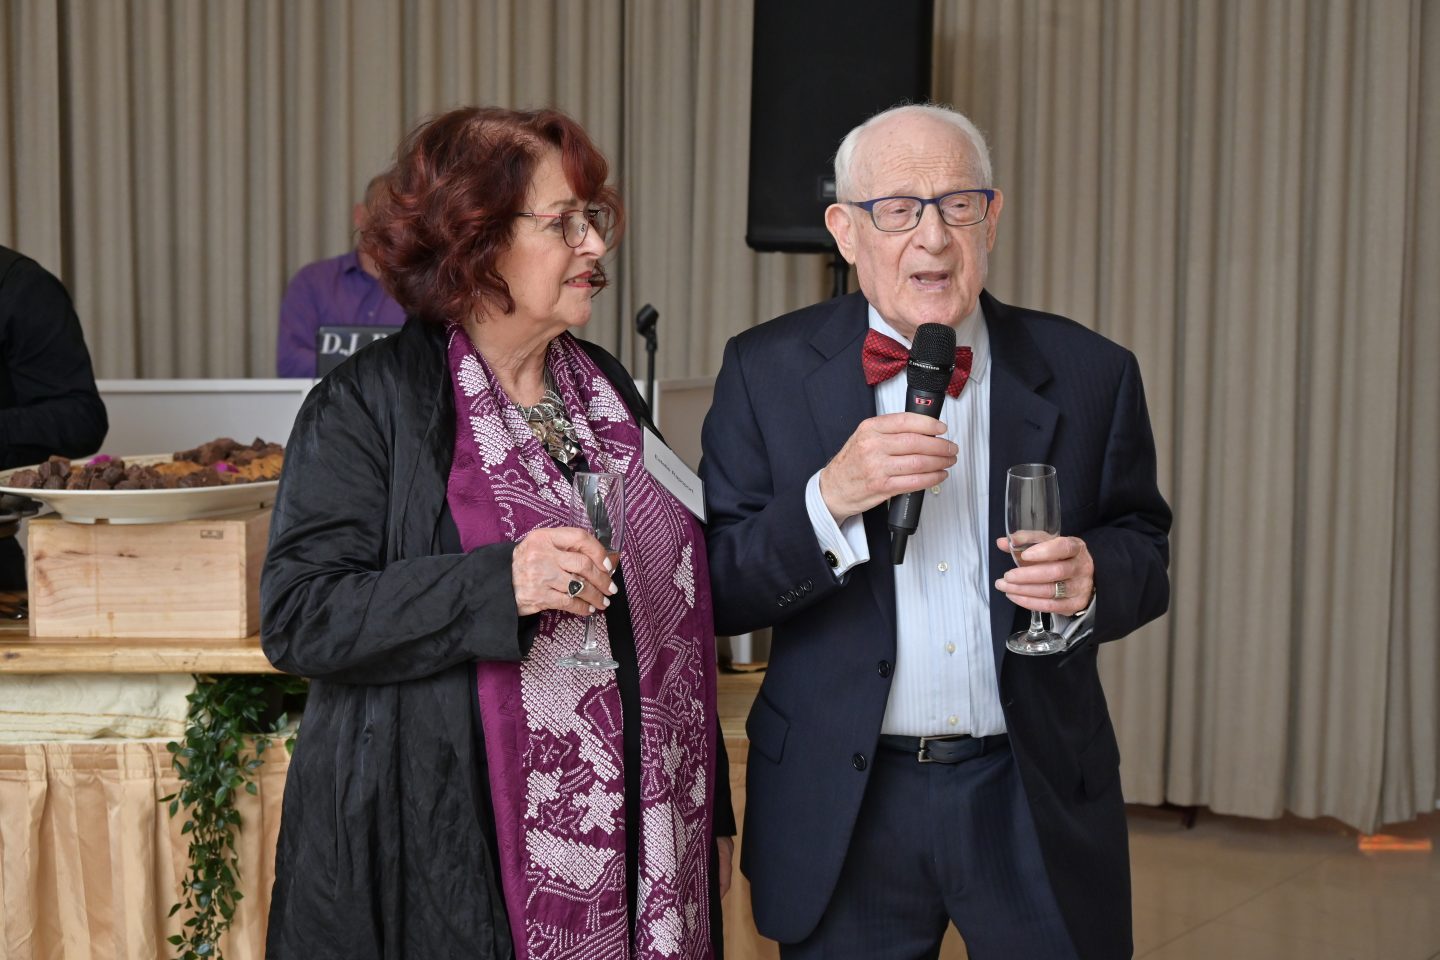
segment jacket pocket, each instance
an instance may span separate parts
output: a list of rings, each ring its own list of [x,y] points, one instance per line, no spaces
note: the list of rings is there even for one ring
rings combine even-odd
[[[788,735],[788,722],[769,702],[762,691],[757,696],[747,719],[746,732],[751,748],[776,764],[782,761],[785,743]]]
[[[1076,661],[1082,661],[1086,658],[1094,658],[1099,648],[1093,640],[1093,625],[1087,630],[1083,638],[1077,641],[1067,650],[1055,657],[1054,665],[1057,670],[1066,668]]]

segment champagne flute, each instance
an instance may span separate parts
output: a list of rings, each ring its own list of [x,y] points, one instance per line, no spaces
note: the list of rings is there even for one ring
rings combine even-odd
[[[610,556],[616,570],[624,536],[624,481],[620,474],[597,472],[576,472],[573,481],[574,500],[573,507],[577,525],[593,534]],[[586,616],[584,638],[580,649],[558,661],[561,667],[586,670],[615,670],[619,663],[601,649],[595,636],[594,620],[598,613]]]
[[[1024,564],[1023,553],[1027,547],[1057,537],[1062,529],[1057,475],[1054,466],[1043,464],[1018,464],[1007,471],[1006,496],[1006,529],[1011,553],[1017,565]],[[1006,648],[1018,654],[1035,655],[1058,653],[1066,649],[1067,641],[1062,635],[1046,629],[1040,612],[1032,610],[1029,628],[1007,637]]]

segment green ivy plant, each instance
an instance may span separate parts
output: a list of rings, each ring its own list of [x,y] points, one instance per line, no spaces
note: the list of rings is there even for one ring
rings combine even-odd
[[[166,744],[181,784],[178,792],[162,798],[172,817],[185,813],[182,834],[189,837],[189,868],[181,883],[182,900],[171,908],[170,917],[185,909],[184,933],[168,937],[180,960],[223,960],[218,941],[232,923],[236,904],[243,897],[238,888],[240,866],[235,840],[241,821],[235,802],[239,791],[258,793],[254,777],[274,736],[286,729],[289,717],[278,709],[283,697],[304,691],[304,680],[283,675],[196,676],[196,689],[188,696],[187,727],[182,741]],[[287,751],[293,751],[295,735],[292,731],[284,742]]]

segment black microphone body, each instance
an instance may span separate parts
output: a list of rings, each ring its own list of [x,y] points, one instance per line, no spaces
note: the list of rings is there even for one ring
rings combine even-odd
[[[940,323],[926,323],[916,329],[906,369],[907,386],[905,411],[939,419],[955,363],[955,329]],[[892,497],[890,501],[888,519],[891,536],[891,558],[894,565],[903,564],[909,536],[916,532],[924,499],[924,490]]]

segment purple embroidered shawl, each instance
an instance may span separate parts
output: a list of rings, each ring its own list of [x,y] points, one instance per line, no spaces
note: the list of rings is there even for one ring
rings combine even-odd
[[[703,534],[694,518],[649,475],[643,464],[642,433],[618,393],[567,333],[551,343],[545,362],[572,421],[589,468],[625,475],[627,540],[621,559],[638,659],[641,729],[641,797],[635,956],[679,960],[711,957],[708,881],[716,701],[713,623]],[[518,960],[630,958],[625,863],[626,838],[621,705],[614,673],[563,669],[556,662],[582,643],[582,619],[546,610],[528,658],[520,663],[481,662],[477,681],[498,834],[500,872]],[[465,550],[502,540],[519,541],[533,528],[572,526],[570,485],[518,414],[463,330],[453,328],[448,350],[457,407],[456,445],[446,495]],[[602,648],[609,649],[604,617],[595,617]]]

